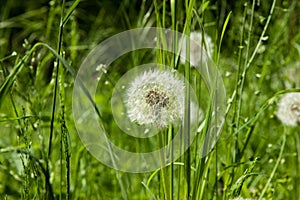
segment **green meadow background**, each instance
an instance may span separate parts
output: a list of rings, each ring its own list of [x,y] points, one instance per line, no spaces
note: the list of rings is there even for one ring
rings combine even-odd
[[[300,200],[300,127],[287,127],[276,118],[277,104],[282,94],[291,91],[300,91],[300,0],[241,0],[237,1],[221,0],[202,1],[190,0],[77,0],[73,1],[59,0],[48,1],[44,0],[0,0],[0,199],[102,199],[106,200],[123,199],[133,200],[150,199],[272,199]],[[117,171],[102,164],[88,152],[78,136],[72,116],[72,92],[76,73],[87,54],[103,40],[123,31],[145,27],[159,27],[168,28],[188,34],[193,31],[205,31],[211,38],[214,46],[212,58],[221,74],[226,90],[226,109],[224,126],[217,144],[206,157],[200,158],[202,145],[196,141],[192,144],[188,151],[171,165],[153,172],[136,174]],[[102,110],[105,126],[115,134],[108,135],[112,141],[124,148],[135,147],[140,140],[122,135],[110,114],[109,99],[114,86],[100,87],[96,97],[98,107],[105,106]],[[123,57],[113,63],[113,70],[107,72],[114,83],[127,71],[136,65],[149,62],[153,59],[146,51],[141,50]],[[210,103],[204,81],[191,69],[191,82],[207,114]],[[200,140],[207,130],[205,128],[197,134]],[[184,74],[185,66],[180,64],[177,69]],[[152,149],[143,145],[142,150]]]

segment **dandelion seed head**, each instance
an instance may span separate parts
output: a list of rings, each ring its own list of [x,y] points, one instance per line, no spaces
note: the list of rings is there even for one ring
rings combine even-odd
[[[213,47],[212,39],[206,33],[198,32],[191,32],[190,35],[190,62],[191,64],[196,66],[207,62],[209,57],[213,54],[213,50],[214,46]],[[181,57],[180,59],[183,64],[187,58],[186,51],[186,38],[184,38],[182,45],[181,53]]]
[[[177,71],[167,66],[159,65],[153,63],[136,67],[130,70],[119,79],[115,86],[111,101],[112,111],[115,121],[124,132],[132,136],[145,138],[154,136],[159,131],[172,125],[176,129],[180,128],[183,124],[183,119],[185,115],[186,100],[185,95],[186,92],[185,87],[190,87],[190,113],[189,111],[190,116],[189,120],[190,130],[194,131],[198,130],[199,125],[203,118],[203,112],[200,108],[198,103],[196,94],[191,86],[185,82],[184,76]],[[132,129],[129,132],[127,128]]]
[[[135,122],[141,125],[153,125],[157,128],[162,128],[175,123],[182,120],[183,116],[184,100],[184,96],[185,88],[184,81],[168,70],[161,71],[157,69],[151,69],[136,77],[129,85],[127,92],[127,101],[125,102],[128,116],[131,122]]]
[[[293,93],[288,93],[283,96],[280,101],[278,105],[277,117],[286,125],[291,126],[296,126],[300,124],[300,92],[291,92]]]

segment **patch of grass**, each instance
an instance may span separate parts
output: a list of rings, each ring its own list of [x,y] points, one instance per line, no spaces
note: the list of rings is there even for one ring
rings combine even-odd
[[[300,66],[299,62],[300,48],[300,18],[298,12],[300,5],[298,0],[248,1],[165,1],[130,0],[106,1],[36,1],[30,0],[21,4],[16,0],[2,1],[0,9],[0,193],[1,199],[230,199],[238,197],[254,199],[300,199],[300,152],[299,127],[287,127],[278,120],[276,116],[278,98],[286,92],[300,92]],[[102,41],[122,31],[150,26],[167,28],[190,35],[194,30],[210,36],[214,47],[212,59],[222,77],[226,89],[227,99],[224,125],[219,140],[211,151],[203,157],[209,147],[202,144],[209,139],[209,123],[215,108],[204,80],[188,62],[182,64],[178,56],[164,51],[139,50],[124,55],[112,63],[106,75],[107,84],[99,84],[96,97],[90,97],[90,102],[99,107],[99,116],[109,131],[108,138],[120,147],[148,152],[153,147],[167,145],[178,131],[172,126],[148,141],[125,135],[116,124],[111,113],[110,100],[113,89],[119,78],[134,66],[154,61],[171,66],[184,76],[196,94],[204,112],[202,128],[188,149],[176,162],[152,172],[134,174],[117,171],[106,166],[93,157],[81,141],[73,121],[72,104],[72,93],[77,70],[89,51]],[[186,103],[182,130],[184,139],[190,141],[190,105]],[[186,102],[189,102],[190,88],[186,87]],[[186,55],[192,54],[188,41]]]

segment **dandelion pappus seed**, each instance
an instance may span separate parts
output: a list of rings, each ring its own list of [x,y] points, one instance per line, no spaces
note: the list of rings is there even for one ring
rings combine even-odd
[[[156,89],[151,89],[146,95],[145,97],[146,103],[150,105],[151,106],[158,106],[159,108],[163,108],[167,106],[169,102],[169,98],[166,93],[162,92],[163,91],[159,91]]]

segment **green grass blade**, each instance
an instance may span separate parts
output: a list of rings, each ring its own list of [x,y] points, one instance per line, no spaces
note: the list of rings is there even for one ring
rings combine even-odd
[[[81,0],[75,0],[75,1],[72,5],[68,10],[66,15],[65,16],[62,21],[62,22],[63,27],[68,21],[70,17],[75,10],[78,5],[79,4]]]

